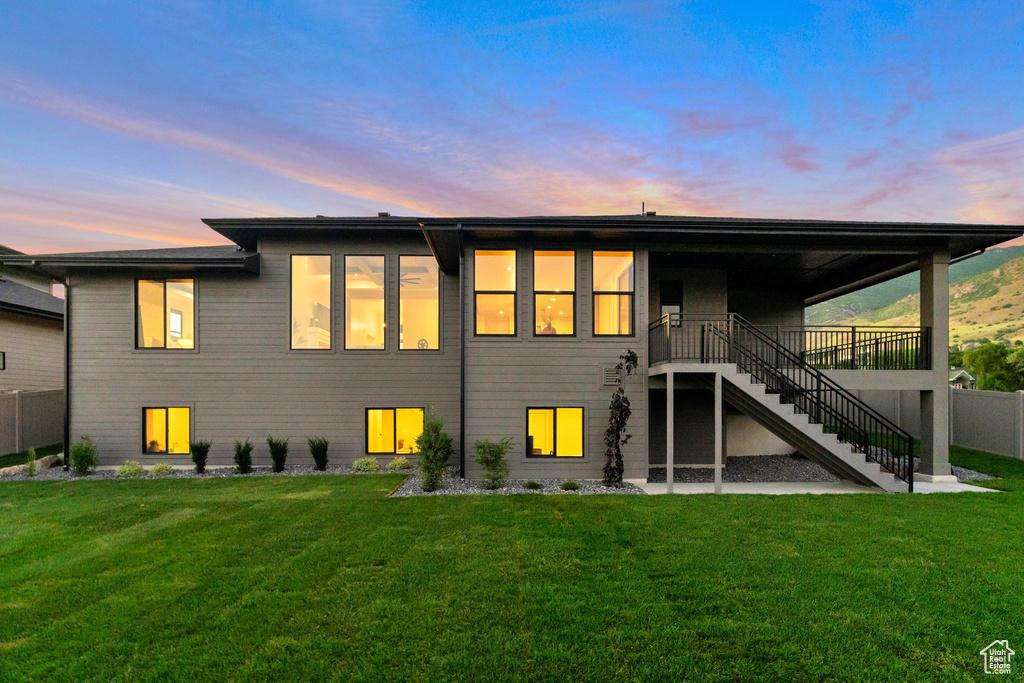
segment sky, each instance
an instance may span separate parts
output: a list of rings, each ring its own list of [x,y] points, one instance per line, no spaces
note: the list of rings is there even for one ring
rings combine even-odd
[[[53,2],[34,0],[0,7],[0,243],[32,253],[216,244],[224,241],[200,222],[200,218],[266,216],[453,215],[636,214],[645,205],[663,214],[1024,224],[1024,3],[882,2],[452,2],[448,3],[360,2]]]

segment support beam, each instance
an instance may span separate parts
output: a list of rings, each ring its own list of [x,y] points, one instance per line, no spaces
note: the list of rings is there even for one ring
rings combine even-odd
[[[723,407],[722,376],[720,372],[716,372],[714,376],[714,399],[715,403],[714,418],[715,422],[714,433],[714,489],[716,494],[722,493],[723,439],[724,430],[723,425],[724,412]]]
[[[949,310],[949,268],[950,256],[948,250],[936,250],[921,254],[919,259],[920,273],[920,309],[921,325],[931,327],[931,376],[930,389],[920,391],[921,419],[921,462],[917,479],[930,482],[955,482],[949,463],[949,392],[948,388]]]
[[[674,487],[674,379],[675,373],[670,370],[666,375],[666,437],[667,441],[666,446],[666,471],[667,493],[673,493]]]

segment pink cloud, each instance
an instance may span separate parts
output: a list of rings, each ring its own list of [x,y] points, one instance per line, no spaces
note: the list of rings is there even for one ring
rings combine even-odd
[[[880,156],[880,152],[876,150],[858,155],[854,155],[847,158],[845,165],[846,171],[860,169],[870,165]]]
[[[958,213],[962,220],[1018,224],[1024,223],[1024,127],[1004,134],[964,143],[941,150],[935,155],[936,160],[944,167],[954,172],[960,180],[961,188],[969,198],[969,203],[961,207]]]

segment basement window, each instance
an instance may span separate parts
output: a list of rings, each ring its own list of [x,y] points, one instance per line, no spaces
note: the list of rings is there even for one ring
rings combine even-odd
[[[161,407],[159,408],[143,408],[144,433],[143,450],[144,454],[158,454],[187,455],[190,451],[190,407]]]
[[[583,457],[583,407],[558,408],[527,408],[527,457]]]
[[[424,408],[368,408],[367,412],[366,427],[366,453],[371,454],[410,454],[416,452],[416,440],[423,431]]]

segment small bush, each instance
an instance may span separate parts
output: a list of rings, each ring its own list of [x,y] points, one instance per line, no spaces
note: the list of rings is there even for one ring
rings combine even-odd
[[[237,441],[235,443],[235,449],[234,460],[239,474],[249,474],[252,470],[252,458],[253,444],[247,439],[244,443]]]
[[[358,472],[378,472],[380,468],[378,461],[376,457],[365,457],[357,459],[353,463],[353,469]]]
[[[210,449],[212,445],[210,441],[197,441],[190,443],[190,447],[191,457],[194,464],[196,473],[201,474],[205,472],[208,455]]]
[[[513,447],[513,442],[509,437],[504,437],[497,442],[493,442],[489,440],[480,440],[474,443],[474,449],[477,454],[473,460],[484,468],[483,483],[484,487],[490,489],[498,489],[506,482],[509,470],[505,455]]]
[[[95,469],[98,463],[98,451],[95,445],[88,436],[83,436],[80,441],[72,446],[70,450],[71,467],[77,476],[85,476]]]
[[[442,419],[436,414],[434,407],[430,406],[425,416],[423,431],[416,440],[416,446],[419,453],[419,470],[422,486],[425,491],[435,491],[440,487],[444,471],[452,452],[452,437],[444,431]]]
[[[403,456],[398,456],[387,463],[385,469],[389,472],[408,471],[413,467],[407,457]]]
[[[27,456],[27,473],[29,477],[34,477],[36,474],[36,461],[37,457],[36,452],[34,448],[29,448]]]
[[[127,461],[120,466],[119,466],[115,472],[115,478],[122,479],[143,477],[146,475],[146,471],[140,463],[136,461]]]
[[[539,490],[543,488],[542,484],[534,480],[527,480],[524,484],[525,488],[531,490]]]
[[[573,480],[567,480],[561,484],[561,489],[565,491],[577,491],[580,489],[580,485],[577,481]]]
[[[316,469],[320,471],[325,471],[328,463],[328,455],[329,441],[325,438],[318,437],[307,439],[311,455],[315,463]]]
[[[273,472],[283,472],[286,460],[288,453],[288,440],[278,440],[268,435],[267,442],[273,463],[272,468]]]
[[[151,476],[156,477],[162,477],[171,475],[175,472],[173,468],[170,464],[162,463],[156,463],[150,471]]]

